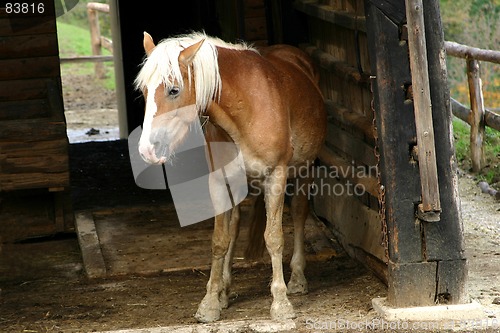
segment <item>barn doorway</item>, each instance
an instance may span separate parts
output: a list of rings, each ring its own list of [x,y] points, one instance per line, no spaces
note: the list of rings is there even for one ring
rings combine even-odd
[[[61,62],[61,77],[68,139],[71,144],[93,141],[107,141],[119,139],[119,127],[113,49],[112,43],[111,14],[108,0],[97,3],[90,0],[81,0],[72,9],[57,17],[57,24],[59,51]]]

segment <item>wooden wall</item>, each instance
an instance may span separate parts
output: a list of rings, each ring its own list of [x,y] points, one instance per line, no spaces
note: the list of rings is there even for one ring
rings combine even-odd
[[[375,152],[375,130],[373,123],[372,95],[370,91],[370,72],[371,68],[368,53],[363,1],[354,0],[313,1],[297,1],[296,9],[308,15],[309,24],[309,43],[300,46],[313,58],[320,68],[321,86],[328,115],[328,128],[326,142],[319,156],[323,167],[331,171],[316,181],[321,191],[314,198],[315,213],[330,222],[333,229],[351,255],[362,261],[377,263],[374,268],[381,278],[388,279],[384,263],[388,262],[382,240],[382,227],[379,216],[379,203],[378,199],[379,185],[377,170],[378,159]]]
[[[326,219],[348,252],[371,267],[388,285],[388,300],[391,305],[400,307],[466,303],[467,299],[466,285],[467,271],[459,206],[451,122],[452,118],[446,74],[446,65],[442,57],[444,53],[444,39],[437,0],[427,0],[415,8],[421,11],[426,28],[419,26],[427,58],[418,69],[427,72],[429,78],[424,82],[415,79],[418,75],[410,71],[409,32],[406,16],[405,1],[393,0],[299,0],[294,7],[309,17],[309,43],[302,46],[321,68],[321,85],[328,113],[328,131],[326,143],[319,157],[323,166],[336,172],[317,178],[317,186],[324,191],[314,197],[315,212]],[[430,180],[419,172],[427,160],[427,149],[420,163],[417,135],[419,109],[415,102],[413,92],[430,88],[432,126],[437,134],[429,147],[436,156],[438,187],[441,210],[437,213],[438,219],[430,219],[419,213],[425,188]],[[349,184],[365,190],[360,193],[346,193]]]
[[[266,9],[265,0],[240,0],[236,1],[230,0],[216,0],[216,5],[221,31],[221,37],[225,40],[231,42],[238,40],[244,40],[259,45],[267,45],[268,40],[267,31]]]
[[[38,12],[21,14],[7,13],[4,8],[0,9],[0,194],[2,198],[1,222],[3,230],[7,221],[14,224],[8,233],[1,236],[5,239],[10,238],[12,229],[23,229],[21,236],[51,233],[66,230],[64,215],[71,216],[60,210],[68,209],[67,190],[69,186],[68,145],[62,95],[54,5],[52,1],[45,0],[42,14]],[[49,210],[46,225],[42,222],[31,232],[24,227],[30,223],[25,215],[24,221],[13,219],[16,215],[6,206],[8,202],[17,201],[18,210],[23,210],[21,202],[25,202],[25,210],[36,210],[29,200],[38,200],[38,195],[47,196],[42,201],[48,200]]]

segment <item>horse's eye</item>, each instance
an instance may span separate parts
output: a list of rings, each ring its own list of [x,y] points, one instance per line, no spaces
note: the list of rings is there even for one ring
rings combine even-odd
[[[177,96],[180,92],[180,88],[176,86],[173,87],[168,90],[168,95],[172,97],[173,97]]]

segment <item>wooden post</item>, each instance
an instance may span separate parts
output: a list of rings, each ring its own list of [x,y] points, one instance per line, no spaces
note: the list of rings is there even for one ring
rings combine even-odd
[[[482,82],[480,76],[480,62],[474,59],[467,59],[467,71],[470,99],[471,106],[470,123],[471,127],[470,138],[472,168],[475,173],[481,170],[484,164],[483,143],[485,128],[484,113],[485,115],[484,102],[482,90]]]
[[[397,0],[365,0],[366,19],[368,43],[373,80],[373,94],[379,144],[381,180],[385,189],[384,202],[389,256],[388,271],[388,303],[393,307],[427,306],[438,304],[459,304],[468,301],[465,286],[467,275],[467,262],[464,256],[464,247],[458,200],[458,194],[451,122],[452,118],[447,78],[443,35],[438,0],[427,0],[423,3],[427,56],[433,127],[439,135],[435,137],[436,157],[441,206],[447,208],[440,211],[440,223],[431,223],[415,218],[415,204],[421,201],[421,183],[419,173],[410,154],[416,144],[416,122],[413,103],[408,103],[405,88],[412,82],[407,45],[403,25],[407,24],[405,2]]]
[[[97,56],[101,56],[101,43],[99,21],[98,12],[91,7],[87,5],[87,11],[90,29],[91,39],[92,55]],[[95,75],[99,78],[104,78],[104,67],[102,63],[96,61],[95,65]]]
[[[406,0],[406,8],[408,27],[408,41],[412,79],[414,110],[416,122],[418,154],[418,162],[421,181],[422,199],[422,203],[419,204],[417,213],[420,218],[428,222],[439,221],[439,214],[441,210],[439,192],[439,186],[437,174],[437,170],[432,113],[432,106],[430,94],[428,66],[423,8],[422,0]]]

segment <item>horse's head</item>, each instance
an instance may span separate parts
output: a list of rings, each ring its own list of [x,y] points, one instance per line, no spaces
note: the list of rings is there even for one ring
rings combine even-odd
[[[174,153],[176,148],[184,139],[188,133],[191,125],[197,118],[201,107],[196,95],[197,85],[192,84],[195,79],[193,65],[196,56],[202,47],[205,39],[200,40],[188,46],[179,42],[160,43],[156,47],[151,36],[144,32],[144,47],[147,57],[141,70],[136,80],[136,86],[143,91],[145,102],[145,115],[142,134],[139,143],[139,151],[143,159],[148,163],[161,164],[169,160]]]

